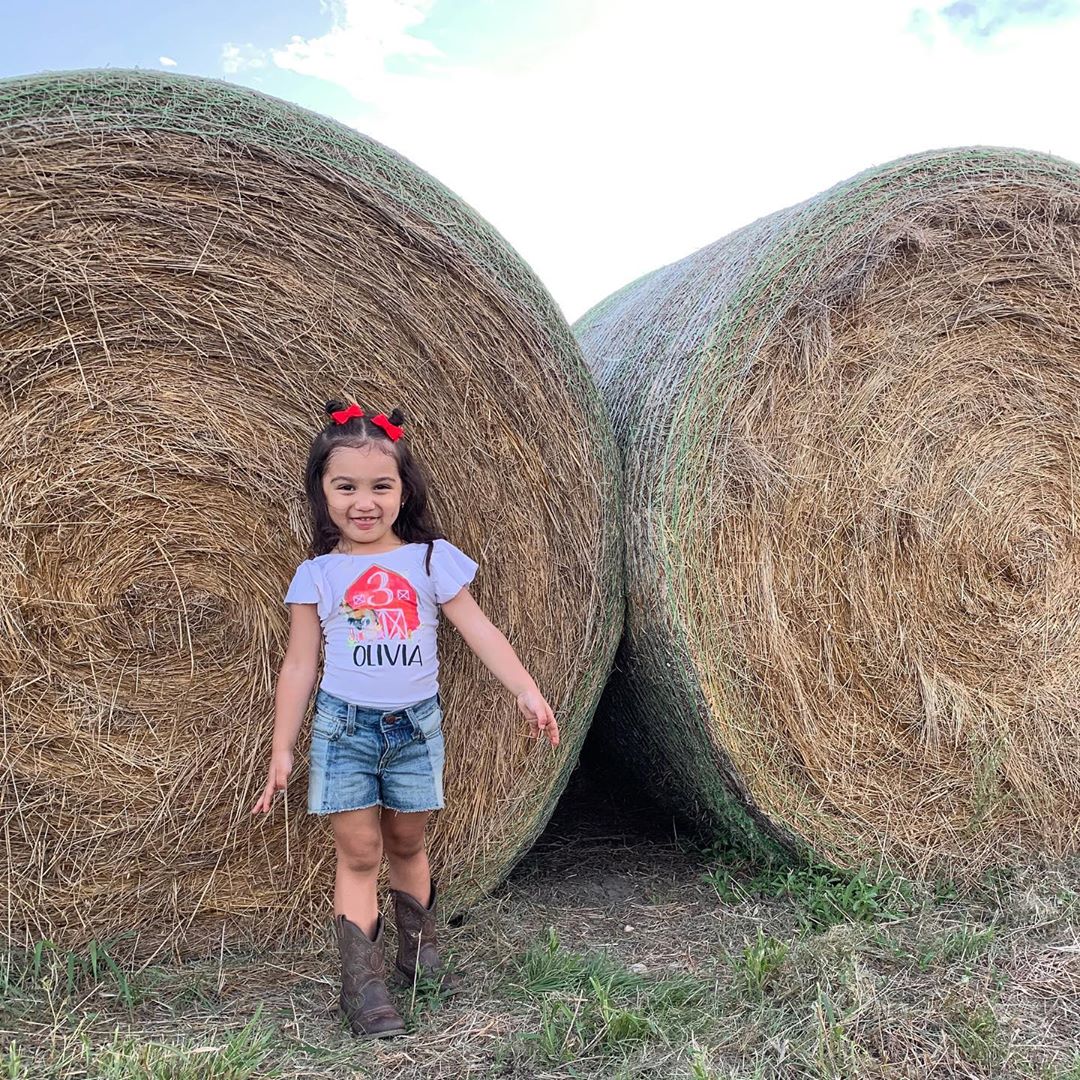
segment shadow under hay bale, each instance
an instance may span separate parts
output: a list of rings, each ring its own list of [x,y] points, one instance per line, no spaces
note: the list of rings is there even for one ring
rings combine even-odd
[[[625,464],[629,620],[606,706],[607,744],[683,815],[765,857],[813,853],[845,864],[880,858],[909,872],[977,873],[987,866],[1075,852],[1080,831],[1080,542],[1077,535],[1080,434],[1080,169],[1071,163],[1024,151],[973,148],[922,154],[869,171],[798,206],[777,213],[624,288],[589,312],[575,328],[613,416]]]
[[[692,842],[681,834],[670,814],[647,797],[640,784],[627,785],[625,772],[608,753],[593,753],[591,731],[580,759],[546,828],[495,895],[521,893],[531,895],[541,886],[548,902],[566,906],[583,907],[645,901],[645,891],[674,868],[698,867],[702,857]]]
[[[301,469],[325,399],[345,394],[376,408],[406,407],[413,446],[432,467],[436,516],[449,537],[482,564],[473,592],[505,631],[559,714],[564,739],[557,755],[531,741],[511,699],[453,633],[442,639],[448,804],[431,831],[431,855],[448,905],[468,903],[501,880],[543,827],[570,773],[608,671],[622,620],[617,455],[603,406],[565,322],[530,271],[489,226],[430,177],[379,144],[311,113],[225,83],[111,70],[0,81],[0,217],[5,223],[0,278],[0,819],[2,823],[0,929],[11,941],[103,939],[122,931],[191,952],[229,940],[279,941],[328,917],[332,844],[326,824],[306,819],[303,753],[285,805],[256,823],[248,813],[264,783],[273,713],[272,686],[288,628],[282,594],[306,547]]]

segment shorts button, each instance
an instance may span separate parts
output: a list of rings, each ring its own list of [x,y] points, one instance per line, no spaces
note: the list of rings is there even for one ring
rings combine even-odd
[[[398,721],[399,717],[395,714],[390,714],[384,718],[386,723],[389,725],[393,725]]]

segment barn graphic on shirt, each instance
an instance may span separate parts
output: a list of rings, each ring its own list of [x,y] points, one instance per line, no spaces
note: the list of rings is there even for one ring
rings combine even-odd
[[[409,580],[391,570],[376,565],[371,567],[346,589],[341,607],[350,624],[349,642],[355,644],[371,641],[395,640],[408,640],[419,627],[419,619],[417,595]]]

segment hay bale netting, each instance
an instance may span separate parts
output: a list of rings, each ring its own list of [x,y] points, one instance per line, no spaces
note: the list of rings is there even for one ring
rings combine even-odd
[[[532,273],[484,221],[410,162],[356,132],[276,100],[219,82],[114,70],[0,81],[0,351],[0,665],[3,927],[9,939],[107,937],[125,928],[193,950],[226,938],[274,939],[328,918],[332,843],[325,825],[305,819],[302,759],[285,816],[254,826],[247,813],[264,781],[273,711],[271,690],[288,628],[282,593],[305,549],[301,465],[325,399],[346,392],[375,407],[406,406],[415,449],[433,466],[437,514],[448,535],[483,564],[474,591],[554,703],[565,737],[559,754],[528,740],[514,702],[452,632],[443,638],[448,808],[433,827],[432,854],[451,911],[502,879],[544,825],[572,767],[608,670],[621,624],[621,541],[617,532],[617,454],[602,403],[567,326]]]
[[[975,873],[987,866],[1076,851],[1080,812],[1080,563],[1080,168],[1067,162],[1023,151],[962,149],[920,155],[872,170],[634,282],[593,309],[575,328],[608,402],[626,464],[628,626],[601,728],[676,810],[761,854],[817,854],[845,865],[880,856],[909,872]]]

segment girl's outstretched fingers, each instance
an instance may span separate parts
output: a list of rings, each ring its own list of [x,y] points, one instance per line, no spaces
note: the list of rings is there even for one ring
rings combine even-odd
[[[252,814],[264,813],[269,811],[276,788],[272,781],[268,780],[266,785],[261,795],[251,810]]]
[[[546,720],[542,718],[540,722],[540,728],[542,733],[546,735],[552,748],[559,746],[560,736],[558,726],[552,710],[548,707],[545,701],[546,716]]]
[[[547,737],[552,747],[556,747],[559,742],[559,733],[558,726],[551,708],[537,689],[526,690],[518,696],[518,704],[521,711],[528,720],[532,731],[532,737],[538,738],[542,735]]]
[[[274,754],[271,759],[267,781],[262,794],[251,810],[251,814],[266,813],[271,810],[274,796],[276,792],[287,788],[288,778],[291,773],[293,763],[292,754]]]

